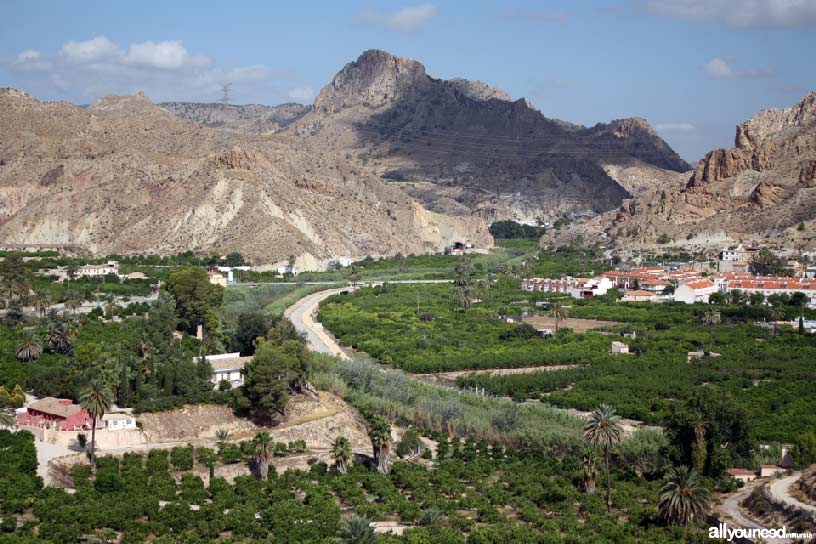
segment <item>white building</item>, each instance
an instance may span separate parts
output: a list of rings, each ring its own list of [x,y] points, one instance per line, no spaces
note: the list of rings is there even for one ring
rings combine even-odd
[[[119,263],[116,261],[108,261],[107,263],[96,265],[98,264],[89,264],[81,266],[77,269],[77,277],[102,277],[110,274],[119,275]]]
[[[214,384],[214,388],[218,388],[222,381],[230,382],[231,388],[239,387],[244,384],[244,369],[246,364],[253,359],[250,357],[241,357],[238,351],[233,353],[229,353],[205,356],[205,358],[210,364],[212,368],[211,382]]]
[[[288,273],[294,276],[298,275],[300,271],[297,267],[298,266],[290,265],[283,266],[277,267],[277,272],[278,276],[283,276]]]
[[[629,346],[622,342],[616,341],[612,341],[610,348],[610,353],[617,354],[629,354]]]
[[[102,418],[106,429],[110,431],[131,430],[137,429],[136,419],[131,415],[120,413],[113,413],[109,414],[104,414]]]
[[[677,287],[674,292],[674,300],[688,304],[700,302],[708,303],[710,295],[718,291],[717,286],[711,281],[707,279],[700,279],[684,283]]]
[[[221,287],[226,287],[227,283],[227,278],[217,271],[212,270],[208,274],[209,280],[211,284],[218,285],[223,286]]]
[[[237,266],[233,267],[225,266],[218,266],[218,272],[227,274],[226,278],[226,282],[229,284],[234,283],[235,279],[234,271],[247,271],[251,270],[251,266]]]
[[[558,293],[567,293],[574,298],[589,298],[604,295],[611,289],[615,287],[614,282],[608,278],[604,277],[588,278],[575,278],[569,277],[552,279],[540,278],[527,278],[522,280],[522,289],[533,292],[536,291]]]

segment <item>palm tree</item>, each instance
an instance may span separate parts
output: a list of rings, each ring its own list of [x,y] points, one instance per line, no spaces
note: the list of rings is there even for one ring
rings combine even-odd
[[[268,432],[259,432],[254,439],[254,442],[259,475],[261,480],[268,480],[269,461],[272,456],[273,442],[271,437]]]
[[[352,287],[356,287],[360,281],[361,277],[359,270],[353,267],[352,267],[351,271],[349,275],[349,281]]]
[[[12,427],[15,423],[15,419],[13,414],[6,411],[0,410],[0,427]]]
[[[223,429],[219,429],[221,430],[216,431],[215,435],[217,442],[219,451],[223,450],[223,449],[227,442],[229,437],[229,432]]]
[[[376,534],[370,525],[370,521],[366,518],[355,515],[344,521],[338,535],[338,540],[345,544],[377,544],[377,539]]]
[[[332,458],[333,458],[337,469],[340,474],[345,474],[351,462],[352,452],[351,445],[348,439],[343,436],[338,436],[334,442],[331,451]]]
[[[46,344],[53,351],[65,354],[69,353],[71,349],[75,332],[68,323],[61,321],[51,321],[47,326],[45,337]]]
[[[557,335],[559,328],[559,321],[567,319],[567,310],[561,304],[557,302],[553,306],[550,313],[555,320],[555,331]]]
[[[773,321],[773,325],[774,335],[778,335],[778,321],[782,319],[785,315],[783,309],[778,305],[774,305],[771,309],[769,315],[770,319]]]
[[[369,430],[369,434],[372,444],[374,457],[377,464],[378,471],[384,474],[388,473],[389,456],[391,441],[391,427],[387,420],[377,416],[370,426]]]
[[[604,450],[607,495],[607,508],[611,513],[612,505],[611,493],[610,458],[610,452],[611,448],[622,440],[623,431],[620,422],[620,418],[612,407],[603,404],[591,412],[589,421],[584,428],[584,437],[592,447],[600,447]]]
[[[74,290],[70,290],[66,292],[64,302],[65,307],[71,310],[75,315],[78,308],[81,307],[82,300],[78,292]]]
[[[698,483],[696,471],[686,466],[672,467],[667,473],[667,481],[661,489],[658,507],[661,517],[669,523],[684,525],[688,525],[694,521],[702,519],[709,510],[711,497],[710,491]]]
[[[45,317],[47,313],[50,303],[49,295],[46,291],[41,289],[36,289],[34,293],[32,301],[33,305],[41,317]]]
[[[583,484],[582,482],[583,491],[588,494],[594,494],[596,489],[597,471],[596,465],[595,452],[589,449],[583,457]]]
[[[111,406],[113,402],[113,394],[107,386],[98,381],[93,381],[83,392],[80,397],[80,404],[88,413],[92,419],[90,458],[92,471],[95,471],[95,439],[96,423],[107,411]]]
[[[38,337],[30,330],[26,330],[21,341],[16,346],[16,359],[23,362],[32,362],[38,360],[42,353],[42,343]]]

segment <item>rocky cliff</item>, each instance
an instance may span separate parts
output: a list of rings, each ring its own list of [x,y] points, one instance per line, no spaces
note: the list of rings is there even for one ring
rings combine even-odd
[[[256,104],[242,105],[236,105],[217,103],[166,102],[157,104],[162,108],[180,117],[215,128],[226,128],[231,130],[252,133],[267,133],[278,132],[310,111],[311,107],[293,103],[288,103],[275,106],[268,106]]]
[[[549,119],[522,99],[513,101],[504,91],[480,82],[458,78],[447,81],[431,78],[419,62],[372,49],[344,67],[318,95],[312,111],[291,125],[286,131],[320,148],[340,148],[365,171],[393,182],[434,211],[460,215],[477,215],[489,221],[510,218],[529,220],[574,211],[602,212],[618,206],[632,191],[641,191],[640,177],[630,174],[627,189],[612,176],[624,167],[644,167],[667,174],[690,169],[643,119],[622,119],[589,128]]]
[[[604,232],[620,245],[658,246],[657,239],[664,234],[673,240],[670,244],[703,249],[738,241],[758,241],[791,248],[813,248],[816,244],[814,225],[816,221],[816,93],[810,93],[790,109],[766,109],[737,127],[734,147],[712,150],[697,166],[683,187],[650,189],[618,208],[589,222],[549,236],[548,241]]]

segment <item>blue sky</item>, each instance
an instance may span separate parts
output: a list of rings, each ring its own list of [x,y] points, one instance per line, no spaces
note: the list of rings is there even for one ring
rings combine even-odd
[[[274,104],[291,100],[308,103],[345,63],[355,59],[364,49],[382,49],[419,60],[433,77],[478,79],[506,90],[514,98],[525,97],[547,116],[588,125],[621,117],[644,116],[685,159],[697,160],[710,148],[733,145],[734,126],[764,107],[789,107],[816,86],[813,52],[816,48],[816,0],[643,0],[464,2],[439,1],[423,2],[274,2],[139,1],[135,2],[58,2],[5,0],[0,25],[0,86],[20,87],[41,99],[87,103],[104,94],[144,92],[154,100],[213,101],[224,81],[232,81],[234,102]]]

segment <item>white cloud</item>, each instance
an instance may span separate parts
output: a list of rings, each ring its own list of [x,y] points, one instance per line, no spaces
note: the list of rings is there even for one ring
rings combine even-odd
[[[80,103],[86,103],[106,94],[132,94],[142,90],[155,101],[176,100],[214,100],[223,84],[234,81],[236,102],[244,97],[261,98],[267,103],[285,99],[287,95],[286,88],[275,81],[293,80],[292,74],[282,71],[275,71],[264,65],[230,66],[215,65],[205,56],[189,52],[181,41],[173,40],[156,42],[146,41],[120,46],[102,35],[89,40],[67,42],[54,54],[28,49],[21,51],[11,60],[0,60],[0,68],[4,68],[16,79],[15,84],[44,99],[65,99]]]
[[[69,41],[63,45],[60,53],[69,61],[77,63],[92,62],[107,58],[113,57],[122,54],[117,45],[103,36],[99,36],[89,40],[80,42]]]
[[[155,43],[151,41],[135,43],[129,46],[127,55],[123,58],[123,62],[130,65],[151,67],[169,70],[179,69],[187,65],[206,66],[210,61],[204,56],[190,57],[181,41],[166,41]]]
[[[743,29],[816,28],[816,1],[812,0],[647,0],[637,3],[640,7],[652,13],[691,20],[720,20],[733,27]]]
[[[315,96],[315,91],[310,87],[301,87],[292,89],[288,93],[288,97],[293,100],[300,102],[307,103],[311,102]]]
[[[734,68],[729,60],[717,57],[712,59],[703,65],[703,70],[708,76],[718,79],[732,79],[761,78],[773,76],[773,70],[767,69],[740,69]]]
[[[659,131],[674,132],[691,132],[695,130],[695,128],[693,124],[686,122],[682,122],[678,123],[658,123],[655,128]]]
[[[357,20],[361,23],[374,26],[381,26],[403,32],[416,32],[422,30],[427,22],[438,13],[436,7],[430,4],[419,4],[421,5],[410,6],[400,9],[394,12],[386,12],[375,9],[364,9],[357,13]]]

